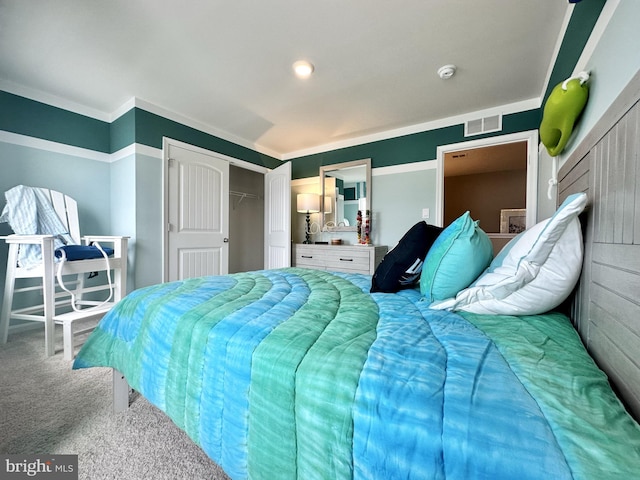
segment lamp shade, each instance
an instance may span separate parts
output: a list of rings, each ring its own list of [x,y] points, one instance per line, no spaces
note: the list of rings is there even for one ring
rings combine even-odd
[[[300,213],[319,213],[320,209],[319,195],[307,193],[297,194],[297,211]]]

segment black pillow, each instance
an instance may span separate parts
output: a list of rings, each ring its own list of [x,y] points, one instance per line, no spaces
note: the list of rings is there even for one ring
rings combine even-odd
[[[403,236],[399,242],[384,258],[376,270],[372,279],[371,292],[380,292],[393,293],[405,288],[411,288],[419,281],[423,263],[428,251],[440,233],[443,229],[421,221],[416,224]]]

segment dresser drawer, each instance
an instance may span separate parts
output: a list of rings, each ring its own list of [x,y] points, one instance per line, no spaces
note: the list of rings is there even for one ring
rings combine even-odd
[[[302,249],[296,248],[294,254],[294,259],[293,266],[298,267],[307,268],[324,269],[325,261],[320,252],[318,252],[312,249]]]
[[[327,245],[301,244],[295,244],[293,247],[293,254],[292,263],[294,267],[310,268],[324,270],[367,274],[372,275],[380,262],[388,250],[387,246],[377,246],[343,245],[339,246]]]
[[[371,266],[371,256],[370,247],[362,247],[356,246],[355,248],[347,249],[339,247],[331,247],[330,254],[326,257],[326,261],[325,265],[327,270],[331,270],[355,272],[369,274]]]

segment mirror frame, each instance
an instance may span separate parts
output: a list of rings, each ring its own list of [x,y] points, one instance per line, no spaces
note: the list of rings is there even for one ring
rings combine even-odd
[[[366,209],[371,211],[372,184],[371,177],[371,158],[364,159],[322,166],[319,168],[320,182],[320,202],[321,206],[320,210],[321,228],[324,231],[357,231],[357,226],[342,226],[326,227],[324,210],[325,210],[324,200],[325,196],[325,178],[329,172],[336,171],[344,168],[348,168],[360,166],[365,166],[366,198]]]

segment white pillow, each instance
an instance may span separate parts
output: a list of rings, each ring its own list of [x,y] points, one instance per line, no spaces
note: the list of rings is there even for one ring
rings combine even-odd
[[[493,260],[485,272],[469,287],[459,292],[456,297],[431,304],[430,308],[436,309],[459,310],[483,314],[522,315],[543,313],[553,309],[563,302],[572,291],[579,277],[582,265],[583,249],[581,228],[578,216],[585,208],[588,196],[582,192],[568,197],[550,219],[541,222],[512,239]]]

